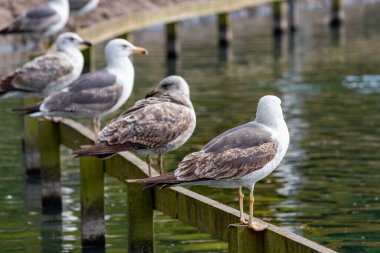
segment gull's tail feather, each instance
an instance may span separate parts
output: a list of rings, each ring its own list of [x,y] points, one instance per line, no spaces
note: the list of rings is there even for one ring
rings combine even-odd
[[[143,184],[148,184],[143,188],[145,189],[158,186],[159,187],[164,188],[184,183],[183,181],[179,181],[175,175],[173,174],[175,173],[169,173],[159,176],[150,178],[138,179],[137,182]]]
[[[101,159],[105,159],[110,157],[120,152],[129,150],[129,145],[124,144],[110,145],[106,144],[108,143],[98,143],[90,146],[84,147],[80,149],[73,151],[73,153],[75,157],[88,156],[93,156]]]
[[[41,103],[37,103],[37,104],[28,105],[16,108],[13,108],[12,111],[21,113],[22,114],[31,114],[38,113],[40,111],[40,107]]]

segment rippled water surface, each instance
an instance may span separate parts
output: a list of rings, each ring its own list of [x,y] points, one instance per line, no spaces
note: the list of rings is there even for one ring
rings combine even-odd
[[[308,10],[306,5],[301,7],[302,27],[295,36],[286,35],[280,40],[274,40],[271,31],[271,21],[264,6],[259,12],[241,12],[234,15],[233,24],[234,38],[230,52],[219,54],[217,46],[214,18],[204,18],[184,22],[182,29],[182,56],[176,66],[178,74],[183,75],[191,87],[191,95],[197,115],[197,128],[191,140],[181,148],[165,157],[167,171],[173,169],[183,156],[202,147],[206,142],[227,129],[254,119],[258,99],[267,93],[282,97],[284,111],[291,135],[291,144],[286,157],[279,168],[270,176],[256,185],[255,215],[340,252],[380,252],[380,77],[380,56],[379,52],[380,30],[380,3],[347,6],[347,22],[342,29],[335,31],[328,30],[324,22],[328,10],[318,9]],[[0,252],[80,252],[79,217],[79,185],[78,162],[69,155],[70,151],[63,148],[63,167],[62,171],[64,211],[61,217],[40,214],[39,195],[39,184],[26,184],[23,175],[21,149],[21,119],[9,111],[21,102],[17,100],[2,100],[0,105]],[[157,212],[155,228],[157,252],[227,252],[227,244]],[[164,48],[164,37],[161,27],[156,27],[134,33],[134,43],[150,50],[150,56],[134,56],[136,75],[134,92],[126,106],[130,105],[155,86],[167,73]],[[125,190],[115,179],[107,178],[106,200],[107,226],[107,252],[125,252],[126,245]],[[237,208],[237,191],[213,189],[205,187],[194,187],[190,189]],[[29,58],[25,53],[9,56],[1,54],[0,73],[4,75]],[[98,56],[98,67],[103,66],[103,57]],[[102,46],[98,46],[101,55]]]

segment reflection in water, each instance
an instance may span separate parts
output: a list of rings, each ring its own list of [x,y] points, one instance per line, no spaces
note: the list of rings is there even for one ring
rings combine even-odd
[[[190,85],[192,99],[197,115],[197,127],[191,139],[183,147],[165,156],[166,171],[173,170],[181,159],[188,153],[199,149],[213,137],[228,129],[253,119],[257,102],[260,97],[267,94],[274,94],[282,98],[285,115],[291,135],[291,144],[285,160],[272,175],[256,185],[256,196],[255,215],[341,252],[376,252],[380,251],[379,238],[380,191],[378,185],[380,178],[380,135],[379,72],[378,43],[380,39],[378,31],[380,4],[347,7],[347,26],[338,39],[333,39],[329,30],[321,28],[320,19],[328,13],[320,8],[310,12],[302,6],[302,27],[293,35],[289,34],[276,41],[272,35],[270,16],[266,15],[267,7],[260,11],[237,13],[233,15],[234,39],[231,44],[230,53],[233,57],[221,62],[217,42],[217,31],[214,18],[185,22],[181,35],[182,52],[180,67],[176,66],[172,71],[183,75]],[[64,209],[61,220],[56,218],[57,226],[49,227],[49,221],[40,215],[37,203],[31,200],[25,201],[25,186],[21,164],[19,119],[9,112],[9,108],[15,107],[17,100],[0,101],[1,132],[6,134],[0,135],[0,238],[5,250],[38,252],[51,246],[64,252],[80,252],[79,172],[77,160],[73,160],[68,150],[63,150],[62,175]],[[160,252],[227,252],[227,245],[213,238],[160,213],[155,212],[156,250]],[[149,59],[135,58],[136,81],[133,94],[125,107],[129,107],[155,86],[167,73],[164,33],[162,29],[151,29],[134,34],[134,41],[150,50]],[[107,248],[109,252],[125,251],[126,246],[125,189],[117,180],[106,177]],[[199,187],[190,188],[236,208],[237,196],[234,190]],[[101,45],[98,49],[99,67],[104,67]],[[0,72],[7,72],[10,66],[2,66]],[[56,231],[54,235],[48,235],[47,231]],[[38,239],[43,235],[43,242]]]

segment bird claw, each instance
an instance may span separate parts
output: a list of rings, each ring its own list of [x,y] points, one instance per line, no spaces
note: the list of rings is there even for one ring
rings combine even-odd
[[[240,224],[243,225],[248,225],[248,221],[243,218],[244,219],[240,219]]]
[[[268,225],[263,223],[257,222],[252,222],[248,223],[249,230],[250,229],[251,229],[255,231],[262,231],[268,228]]]

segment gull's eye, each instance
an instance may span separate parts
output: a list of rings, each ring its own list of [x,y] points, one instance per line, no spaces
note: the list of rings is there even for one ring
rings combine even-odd
[[[163,83],[162,88],[166,89],[171,85],[169,84],[164,84]]]
[[[73,37],[71,37],[68,39],[72,42],[76,41],[75,40]]]
[[[128,47],[125,43],[124,45],[123,43],[122,48],[126,49]]]

